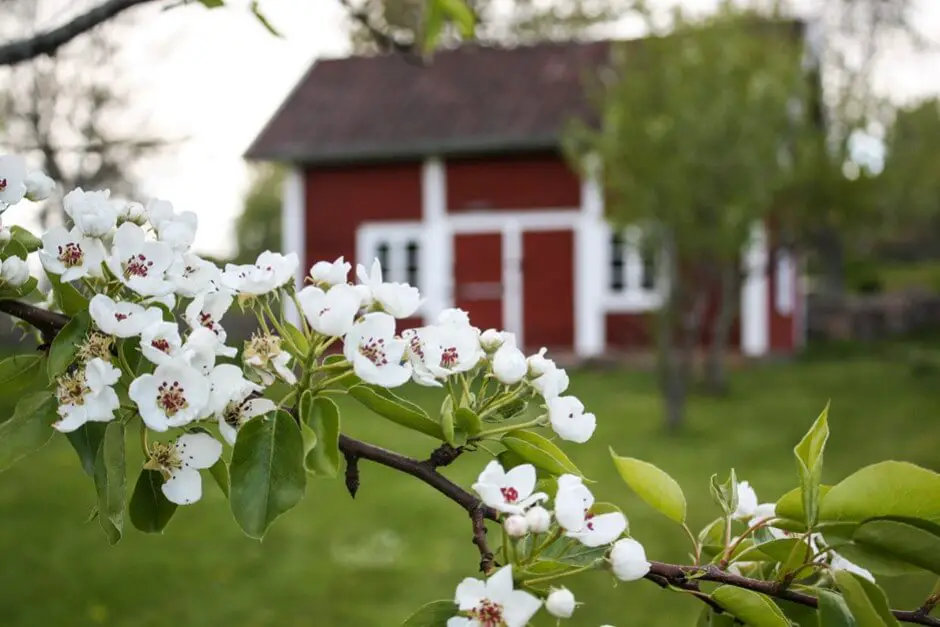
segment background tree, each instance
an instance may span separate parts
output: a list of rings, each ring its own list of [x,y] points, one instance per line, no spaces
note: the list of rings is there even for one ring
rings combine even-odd
[[[272,164],[266,164],[255,167],[251,184],[245,198],[243,211],[236,220],[235,228],[237,248],[236,263],[254,263],[259,254],[265,250],[277,250],[281,248],[281,206],[284,172],[282,168]]]

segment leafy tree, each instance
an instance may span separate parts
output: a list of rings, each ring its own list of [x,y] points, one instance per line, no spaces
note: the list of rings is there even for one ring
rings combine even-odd
[[[262,165],[254,171],[253,179],[245,198],[243,211],[236,220],[235,227],[237,250],[236,263],[253,263],[260,253],[266,250],[278,250],[281,246],[281,210],[284,170],[276,165]]]

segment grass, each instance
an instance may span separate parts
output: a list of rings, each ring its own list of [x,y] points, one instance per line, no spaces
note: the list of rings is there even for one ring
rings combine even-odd
[[[85,524],[94,492],[67,443],[60,439],[0,476],[0,556],[0,616],[5,627],[44,625],[163,627],[169,625],[390,627],[398,624],[423,602],[450,597],[461,578],[474,574],[477,559],[465,513],[432,490],[406,476],[362,462],[362,487],[355,501],[348,498],[340,481],[312,480],[304,503],[277,522],[262,544],[240,535],[219,489],[205,476],[205,501],[180,510],[162,537],[147,536],[130,529],[118,547],[109,548],[96,523]],[[824,480],[833,483],[866,463],[896,457],[940,470],[939,373],[917,376],[907,365],[873,358],[817,359],[805,363],[762,367],[737,374],[734,395],[727,399],[694,399],[682,435],[669,438],[660,430],[658,402],[650,376],[625,372],[576,373],[571,388],[599,417],[598,433],[591,444],[566,448],[595,484],[599,498],[619,503],[630,518],[631,530],[655,559],[682,560],[685,550],[681,531],[637,500],[617,478],[607,453],[608,443],[620,453],[646,459],[668,470],[686,490],[692,523],[696,529],[716,515],[708,493],[708,476],[735,467],[740,477],[750,480],[764,501],[774,499],[796,483],[791,448],[830,398],[832,435],[826,454]],[[616,586],[608,575],[597,573],[575,580],[572,588],[584,605],[566,625],[594,627],[600,624],[657,626],[692,625],[701,605],[643,582]],[[347,405],[343,428],[354,435],[413,455],[427,454],[433,443]],[[890,582],[889,591],[896,606],[915,607],[931,588],[929,579],[907,578]],[[448,473],[466,486],[484,464],[482,457],[461,458]],[[544,627],[555,624],[542,616],[535,624]]]

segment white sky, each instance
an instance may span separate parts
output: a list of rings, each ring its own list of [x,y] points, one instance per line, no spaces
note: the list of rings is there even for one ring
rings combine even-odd
[[[201,223],[196,248],[204,252],[225,254],[233,251],[232,224],[248,182],[241,154],[316,57],[343,55],[347,48],[343,26],[344,12],[338,0],[262,0],[261,5],[268,18],[284,35],[283,40],[270,36],[245,8],[248,0],[230,0],[231,8],[208,11],[198,5],[165,11],[138,9],[131,39],[126,45],[127,65],[134,72],[127,78],[135,90],[134,99],[151,130],[170,138],[187,138],[165,156],[139,165],[145,193],[172,201],[177,209],[197,211]],[[940,58],[913,60],[906,55],[878,80],[886,88],[903,99],[940,92]],[[940,36],[940,0],[923,0],[922,23],[924,33]],[[714,6],[715,0],[680,0],[686,7],[699,9]]]

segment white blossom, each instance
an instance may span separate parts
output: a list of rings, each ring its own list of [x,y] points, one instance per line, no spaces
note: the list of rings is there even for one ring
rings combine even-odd
[[[557,435],[565,440],[577,443],[585,443],[590,439],[596,429],[596,419],[594,413],[584,413],[584,407],[580,400],[573,396],[561,396],[550,399],[547,404],[551,427]]]
[[[81,188],[77,188],[66,194],[63,200],[64,211],[71,219],[80,232],[89,237],[101,237],[108,234],[115,227],[117,219],[117,210],[110,198],[110,190],[85,191]]]
[[[577,540],[588,547],[599,547],[614,542],[626,530],[627,524],[625,516],[619,512],[611,512],[599,514],[589,512],[594,503],[594,496],[578,476],[567,474],[558,478],[558,489],[555,499],[555,515],[560,524],[566,531],[566,536]]]
[[[382,279],[382,269],[379,260],[375,258],[369,273],[362,264],[357,266],[357,275],[361,283],[369,288],[372,299],[379,304],[382,310],[396,318],[406,318],[415,314],[422,301],[419,290],[405,283],[390,282],[385,284]]]
[[[26,188],[26,198],[37,203],[50,197],[56,188],[56,182],[40,170],[33,170],[28,173],[24,181]]]
[[[536,472],[534,466],[530,464],[523,464],[506,471],[499,462],[494,460],[489,463],[481,473],[472,488],[480,497],[485,504],[501,512],[509,514],[524,514],[527,507],[546,499],[547,495],[543,493],[533,493],[536,483]]]
[[[529,531],[527,519],[523,514],[514,514],[505,518],[504,525],[505,530],[509,537],[518,538],[525,536]]]
[[[204,415],[208,416],[222,412],[233,401],[242,402],[252,394],[262,391],[263,387],[246,379],[243,375],[241,368],[233,364],[221,364],[215,366],[209,375],[210,394]]]
[[[15,204],[22,200],[28,190],[25,181],[27,176],[25,163],[21,157],[14,155],[0,155],[0,214],[7,207]]]
[[[12,234],[10,229],[2,226],[2,221],[0,221],[0,247],[4,246],[12,240]]]
[[[402,386],[411,376],[411,367],[407,361],[403,362],[406,345],[405,340],[394,337],[395,329],[395,319],[385,312],[373,312],[365,315],[354,324],[346,336],[344,346],[344,356],[352,363],[355,372],[364,382],[388,388]]]
[[[55,226],[46,231],[41,238],[44,247],[39,251],[39,257],[46,271],[60,276],[61,282],[68,282],[85,277],[97,277],[101,275],[101,265],[104,259],[104,252],[100,242],[91,238],[85,237],[77,227],[69,231],[61,226]]]
[[[233,297],[228,291],[219,291],[215,292],[206,292],[198,294],[186,308],[184,315],[187,324],[193,329],[204,328],[212,332],[218,340],[219,344],[223,345],[227,338],[227,334],[220,322],[233,303]],[[235,349],[222,353],[232,357],[235,353]]]
[[[406,356],[411,367],[411,375],[413,380],[420,385],[428,387],[443,387],[441,383],[430,369],[428,363],[440,363],[443,350],[429,327],[406,329],[400,336],[407,342]]]
[[[237,292],[250,295],[260,295],[268,293],[283,286],[292,280],[299,263],[296,253],[291,253],[287,255],[266,251],[260,254],[255,264],[239,265],[227,264],[222,276],[223,285]]]
[[[651,565],[647,560],[644,548],[639,542],[630,538],[624,538],[617,541],[613,546],[609,558],[614,574],[617,578],[623,581],[633,581],[641,579],[649,572]]]
[[[140,347],[141,355],[156,366],[167,362],[179,355],[182,344],[177,324],[161,321],[148,326],[141,331]]]
[[[506,335],[510,335],[491,328],[492,329],[487,329],[481,333],[480,338],[481,347],[488,353],[492,353],[502,346],[506,339]]]
[[[832,551],[830,566],[833,570],[841,570],[849,572],[862,577],[874,583],[875,579],[872,573],[868,570],[850,561],[834,551]]]
[[[113,420],[120,403],[118,396],[112,386],[120,379],[120,370],[100,358],[90,359],[84,369],[73,373],[64,375],[58,379],[57,396],[59,402],[58,413],[61,419],[52,425],[59,432],[73,432],[89,421],[106,422]]]
[[[346,284],[348,275],[351,268],[351,264],[345,261],[343,255],[333,262],[321,261],[315,263],[311,268],[309,274],[314,283],[329,286],[342,284]]]
[[[237,434],[243,425],[253,418],[272,412],[277,408],[276,404],[269,399],[261,398],[253,398],[240,401],[231,401],[223,411],[217,414],[220,434],[230,445],[234,445],[237,438]]]
[[[122,338],[127,338],[140,335],[145,328],[162,321],[162,313],[158,308],[152,307],[146,309],[136,304],[126,301],[117,302],[103,294],[96,294],[89,303],[89,312],[97,327],[106,334]]]
[[[486,581],[469,578],[464,579],[456,588],[455,601],[462,616],[453,617],[448,620],[447,627],[525,627],[541,606],[541,600],[527,592],[513,589],[512,565],[501,568]]]
[[[539,504],[531,507],[526,511],[525,515],[529,530],[534,533],[545,533],[550,529],[551,523],[551,513]]]
[[[565,392],[569,384],[569,378],[565,370],[557,367],[554,361],[545,357],[546,348],[542,347],[538,354],[528,357],[529,373],[532,385],[547,402]]]
[[[175,293],[184,297],[193,298],[202,293],[219,291],[221,284],[221,270],[214,264],[192,253],[187,253],[176,258],[167,271],[167,278],[173,285]]]
[[[291,355],[280,347],[281,340],[278,336],[266,335],[255,335],[246,343],[243,355],[244,363],[252,368],[261,379],[264,385],[270,385],[274,382],[275,376],[279,376],[287,383],[291,385],[296,383],[296,377],[290,367]]]
[[[182,359],[176,359],[157,366],[153,374],[143,374],[132,382],[129,388],[129,396],[137,405],[141,416],[147,427],[155,431],[162,432],[171,427],[179,427],[188,424],[200,416],[209,400],[210,388],[208,380],[197,370]]]
[[[112,251],[107,260],[107,264],[112,273],[128,288],[144,296],[160,296],[170,294],[174,288],[173,284],[166,279],[166,272],[174,259],[174,252],[166,243],[146,240],[146,235],[143,229],[135,224],[127,222],[120,226],[114,236]]]
[[[169,501],[181,505],[192,504],[202,497],[202,481],[199,470],[209,468],[217,462],[222,452],[222,445],[208,434],[199,432],[182,434],[172,443],[155,443],[150,452],[150,459],[145,467],[159,470],[167,479],[161,487],[163,493]]]
[[[304,316],[315,331],[324,335],[332,337],[341,337],[350,331],[360,306],[360,296],[352,286],[344,283],[339,283],[329,288],[325,293],[320,287],[311,286],[305,287],[296,295]]]
[[[207,377],[214,367],[217,356],[234,356],[237,352],[233,347],[229,347],[222,343],[214,332],[203,327],[192,330],[179,352],[180,357]]]
[[[436,324],[426,328],[436,344],[441,347],[440,361],[435,362],[426,360],[427,366],[435,376],[443,378],[458,373],[469,371],[475,367],[485,355],[480,345],[478,328],[470,326],[466,312],[458,309],[445,309],[439,316]]]
[[[551,615],[560,618],[569,618],[572,616],[576,606],[575,598],[572,592],[566,588],[562,587],[551,590],[545,602],[545,608]]]
[[[118,223],[129,222],[142,226],[147,222],[147,212],[143,205],[137,202],[121,202],[118,207]]]
[[[747,520],[754,516],[758,507],[758,498],[755,491],[750,485],[748,481],[743,481],[736,484],[737,500],[737,507],[732,516],[735,520]]]
[[[24,284],[30,278],[29,268],[27,262],[15,256],[11,256],[4,260],[0,266],[0,284],[6,284],[14,287],[18,287]]]
[[[187,250],[192,246],[198,225],[198,217],[195,213],[188,211],[176,213],[171,203],[165,200],[153,199],[148,204],[146,209],[149,220],[155,229],[159,240],[167,244],[177,251],[182,252]]]
[[[513,385],[523,380],[527,374],[528,366],[524,353],[516,347],[514,342],[507,341],[502,343],[492,356],[492,367],[494,375],[499,382],[508,385]]]

